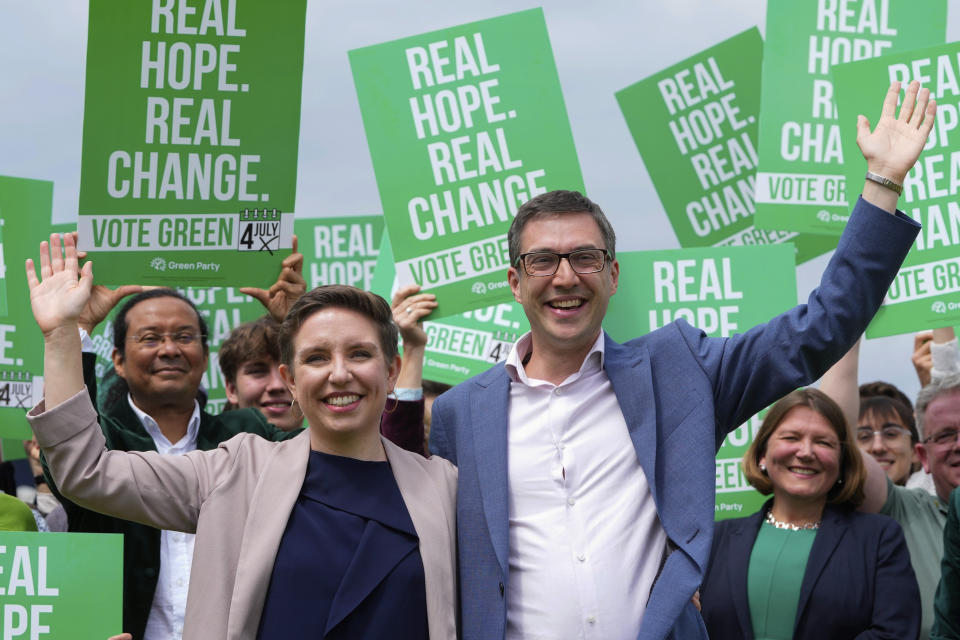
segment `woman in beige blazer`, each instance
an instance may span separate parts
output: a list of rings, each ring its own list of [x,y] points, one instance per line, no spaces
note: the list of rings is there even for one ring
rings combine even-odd
[[[161,456],[153,452],[107,451],[82,379],[81,352],[77,320],[90,296],[93,281],[91,262],[79,269],[73,238],[65,236],[63,253],[57,235],[41,245],[39,281],[32,260],[26,261],[32,308],[45,340],[45,399],[28,416],[61,492],[82,506],[156,527],[197,533],[183,635],[184,639],[301,637],[310,628],[326,638],[381,637],[387,628],[389,637],[456,638],[455,468],[444,459],[423,457],[398,448],[379,436],[379,418],[398,374],[397,333],[388,304],[379,297],[350,287],[321,287],[305,295],[291,309],[281,331],[282,372],[310,427],[292,440],[274,444],[252,434],[241,434],[211,451],[197,451],[181,456]],[[165,349],[166,333],[151,341]],[[359,487],[376,487],[373,494],[356,493]]]

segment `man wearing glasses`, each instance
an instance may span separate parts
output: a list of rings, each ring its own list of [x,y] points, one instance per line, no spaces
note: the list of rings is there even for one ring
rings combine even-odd
[[[907,91],[898,120],[895,113],[900,86],[891,85],[875,132],[861,116],[857,136],[870,173],[837,250],[809,302],[730,339],[711,339],[681,320],[621,345],[613,341],[600,329],[610,297],[616,292],[620,274],[613,231],[599,206],[577,192],[556,191],[540,195],[520,207],[508,233],[511,266],[507,275],[515,299],[522,304],[532,329],[516,343],[506,362],[454,388],[435,401],[430,450],[458,464],[458,543],[462,631],[464,640],[600,638],[607,640],[659,638],[706,639],[706,632],[692,599],[702,579],[712,540],[716,451],[727,432],[788,391],[815,380],[853,344],[879,306],[917,231],[916,223],[895,211],[901,182],[915,162],[932,125],[933,107],[915,82]]]
[[[921,638],[926,638],[933,618],[933,608],[926,605],[933,602],[937,586],[941,576],[941,560],[944,551],[943,534],[951,491],[960,485],[960,374],[954,373],[935,379],[920,391],[916,405],[917,424],[920,434],[920,442],[913,447],[926,472],[932,476],[936,495],[932,495],[923,489],[898,486],[887,478],[878,464],[868,456],[864,456],[868,477],[865,488],[866,498],[862,510],[875,511],[894,518],[903,528],[913,567],[921,592],[921,599],[925,606]]]

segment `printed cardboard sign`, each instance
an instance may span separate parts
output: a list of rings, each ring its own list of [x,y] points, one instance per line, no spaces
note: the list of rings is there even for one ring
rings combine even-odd
[[[912,80],[919,80],[937,100],[938,108],[934,128],[918,161],[905,180],[898,207],[922,224],[923,228],[867,331],[869,338],[955,325],[960,321],[960,174],[960,130],[958,126],[958,100],[960,96],[960,42],[836,67],[837,107],[842,118],[852,122],[858,113],[866,115],[874,126],[879,116],[879,106],[886,87],[894,80],[900,80],[904,87]],[[859,162],[849,162],[845,168],[848,184],[863,183],[866,164],[861,158]],[[846,153],[856,142],[844,140]]]
[[[29,291],[24,273],[24,264],[27,257],[37,261],[39,243],[50,236],[52,205],[53,182],[0,176],[0,216],[3,239],[3,268],[6,293],[10,303],[5,314],[0,317],[0,437],[23,440],[33,437],[24,414],[43,398],[43,337],[34,320],[29,301]],[[8,457],[21,457],[22,447],[9,447]]]
[[[122,585],[123,535],[113,534],[13,532],[2,531],[0,535],[0,607],[4,640],[32,640],[44,638],[107,638],[122,632]]]
[[[79,218],[80,249],[87,250],[99,266],[98,282],[106,284],[269,286],[290,246],[293,230],[306,1],[299,0],[277,3],[236,0],[191,5],[184,2],[128,2],[124,0],[90,0]]]
[[[383,209],[395,252],[398,278],[402,284],[416,283],[439,296],[439,315],[446,316],[512,299],[504,274],[509,266],[506,232],[518,207],[532,197],[557,188],[583,191],[582,178],[542,10],[535,9],[351,51],[349,55]]]
[[[503,302],[451,316],[439,317],[436,310],[423,325],[428,339],[424,362],[423,378],[452,385],[458,384],[488,369],[495,364],[506,359],[515,341],[531,328],[521,305],[512,301],[507,303]],[[393,260],[393,252],[388,234],[384,234],[371,290],[389,300],[398,287]]]
[[[831,80],[830,71],[836,65],[945,42],[947,0],[799,0],[792,2],[770,0],[767,4],[766,43],[763,61],[758,169],[756,191],[756,225],[761,228],[840,235],[849,216],[848,201],[858,193],[863,180],[848,183],[843,168],[860,161],[862,155],[848,144],[855,138],[855,118],[838,119],[834,95],[839,86]],[[885,85],[879,85],[867,93],[872,101],[871,112],[879,106]]]
[[[296,219],[295,226],[299,250],[304,256],[304,276],[308,289],[327,284],[346,284],[367,290],[371,289],[384,223],[383,215],[374,216]]]
[[[682,318],[712,337],[726,337],[743,332],[795,306],[797,302],[796,280],[793,250],[789,243],[753,246],[632,252],[618,252],[621,274],[617,293],[612,298],[604,324],[605,330],[616,340],[623,342]],[[765,499],[745,481],[740,463],[762,422],[762,411],[729,434],[718,452],[716,462],[716,519],[722,519],[747,515],[757,510]]]
[[[758,30],[751,28],[618,92],[616,96],[633,138],[682,247],[731,246],[792,242],[797,248],[797,263],[803,262],[836,247],[832,238],[787,231],[763,230],[754,227],[758,121],[760,106],[760,80],[763,43]]]

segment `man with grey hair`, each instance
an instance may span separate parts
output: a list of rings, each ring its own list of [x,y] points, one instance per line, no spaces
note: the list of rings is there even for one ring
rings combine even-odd
[[[915,446],[915,450],[926,472],[932,476],[937,495],[932,495],[922,488],[910,488],[894,485],[871,455],[862,455],[867,472],[866,498],[860,510],[880,513],[894,518],[903,528],[913,567],[920,588],[923,607],[923,619],[921,627],[921,640],[927,638],[933,621],[933,603],[937,586],[941,575],[941,559],[943,555],[943,532],[946,521],[950,494],[960,483],[960,373],[953,373],[941,378],[936,378],[919,392],[916,404],[916,417],[920,440]]]

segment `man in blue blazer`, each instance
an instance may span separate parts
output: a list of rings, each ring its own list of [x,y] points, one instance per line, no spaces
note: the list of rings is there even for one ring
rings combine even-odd
[[[434,406],[429,448],[459,466],[458,541],[462,632],[465,640],[507,638],[706,638],[705,629],[691,598],[702,581],[713,533],[715,453],[726,434],[760,409],[796,387],[814,381],[852,345],[876,311],[920,227],[896,210],[899,186],[918,157],[932,125],[935,105],[915,83],[908,88],[899,117],[896,113],[899,82],[889,89],[876,131],[860,116],[857,137],[869,170],[863,192],[819,287],[803,305],[730,339],[711,339],[681,320],[621,345],[604,336],[600,326],[619,277],[612,229],[598,206],[576,192],[550,192],[521,206],[508,233],[511,262],[507,280],[531,323],[531,331],[518,341],[506,362],[440,396]]]

